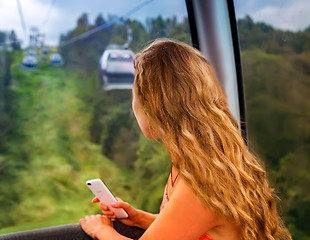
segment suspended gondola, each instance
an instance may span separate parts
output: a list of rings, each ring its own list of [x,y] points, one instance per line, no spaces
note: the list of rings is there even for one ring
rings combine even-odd
[[[22,64],[27,67],[30,68],[36,68],[38,62],[36,58],[37,57],[31,56],[25,56],[22,61]]]
[[[25,55],[22,61],[22,64],[26,67],[30,69],[32,69],[36,68],[38,61],[36,52],[33,50],[29,50],[25,52]]]
[[[116,89],[131,89],[133,84],[134,78],[134,67],[133,62],[134,54],[131,50],[127,49],[122,49],[121,47],[113,46],[109,46],[103,53],[100,59],[99,66],[99,80],[103,89],[106,91]]]
[[[64,64],[63,59],[61,55],[62,54],[56,53],[54,53],[50,55],[50,61],[53,66],[62,66]]]
[[[42,49],[42,53],[43,55],[47,55],[49,52],[49,51],[48,47],[43,47]]]

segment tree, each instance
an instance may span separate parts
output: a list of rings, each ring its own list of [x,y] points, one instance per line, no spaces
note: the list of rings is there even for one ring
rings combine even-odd
[[[5,42],[6,38],[6,33],[5,32],[1,32],[0,30],[0,44],[3,44]]]
[[[11,43],[11,46],[13,50],[19,50],[21,49],[20,42],[18,40],[14,30],[13,30],[10,32],[9,39]]]
[[[98,26],[100,26],[106,23],[105,19],[103,18],[102,14],[99,14],[96,19],[95,21],[95,25]]]
[[[149,34],[151,39],[155,39],[161,37],[168,37],[169,32],[168,31],[168,25],[166,21],[159,15],[157,18],[153,19],[152,18],[150,22],[151,24],[150,29],[150,33]]]
[[[132,35],[133,41],[132,41],[130,46],[133,51],[136,52],[143,48],[150,39],[148,34],[143,25],[139,22],[135,20],[132,20],[130,24],[130,28],[132,29]]]
[[[77,21],[77,26],[83,27],[86,28],[89,26],[88,16],[85,12]]]

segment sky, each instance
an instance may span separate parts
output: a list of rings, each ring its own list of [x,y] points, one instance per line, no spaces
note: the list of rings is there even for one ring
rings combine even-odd
[[[60,34],[64,34],[73,29],[76,25],[77,19],[84,13],[88,14],[90,23],[94,23],[96,17],[101,13],[106,19],[109,14],[115,14],[121,16],[143,3],[148,2],[146,5],[130,16],[131,19],[136,19],[143,22],[148,17],[157,17],[159,14],[165,18],[171,16],[176,15],[180,22],[186,15],[186,10],[185,1],[179,0],[106,0],[0,0],[0,31],[9,31],[14,29],[18,37],[26,43],[28,42],[28,35],[32,27],[37,27],[41,33],[45,34],[45,41],[47,45],[57,46]],[[310,7],[309,0],[235,0],[236,12],[237,19],[249,15],[256,21],[263,21],[270,24],[276,28],[293,31],[302,30],[310,25]],[[21,20],[18,9],[18,1],[20,4],[26,29],[26,34],[24,34]]]
[[[235,4],[237,18],[241,18],[247,15],[251,16],[255,21],[263,21],[270,24],[274,27],[284,30],[289,30],[294,31],[303,30],[310,26],[310,0],[234,0]]]

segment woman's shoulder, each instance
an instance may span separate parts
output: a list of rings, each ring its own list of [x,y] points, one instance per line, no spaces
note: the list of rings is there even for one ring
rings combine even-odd
[[[171,197],[172,204],[175,202],[179,206],[184,206],[188,211],[189,215],[197,225],[201,225],[201,228],[205,228],[205,233],[209,236],[214,239],[232,239],[230,240],[239,239],[239,230],[238,226],[234,222],[230,221],[225,217],[206,207],[200,199],[194,192],[191,186],[184,180],[183,180],[181,176]],[[179,198],[175,200],[173,198]]]
[[[169,200],[165,206],[150,227],[146,231],[141,239],[155,239],[159,240],[170,239],[197,239],[205,234],[209,235],[212,239],[222,240],[227,239],[237,240],[237,234],[232,225],[228,226],[221,216],[213,211],[204,206],[204,205],[196,195],[190,186],[180,177],[174,187],[173,193],[169,196]],[[230,233],[226,229],[227,226],[234,233]]]
[[[184,224],[190,224],[192,228],[196,228],[204,231],[202,232],[204,233],[214,227],[218,224],[219,217],[216,213],[209,209],[205,207],[200,199],[196,195],[190,186],[185,182],[181,176],[180,176],[173,189],[173,191],[169,191],[169,200],[166,204],[165,208],[163,210],[164,213],[169,213],[174,214],[179,217],[176,219],[183,219],[179,222],[181,227],[181,225],[184,220]]]

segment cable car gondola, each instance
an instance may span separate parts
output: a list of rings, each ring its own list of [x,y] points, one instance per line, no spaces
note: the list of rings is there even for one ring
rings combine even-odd
[[[106,49],[103,53],[100,59],[99,68],[99,78],[102,88],[106,91],[116,89],[131,89],[133,84],[134,78],[134,67],[133,62],[134,54],[131,50],[111,47]]]
[[[36,68],[36,67],[38,63],[38,61],[36,53],[34,50],[29,50],[25,52],[25,55],[22,61],[22,64],[26,67],[30,69],[32,69]]]
[[[52,65],[55,66],[61,66],[63,65],[63,61],[62,56],[58,53],[53,53],[52,55],[51,53],[50,60]]]
[[[49,52],[49,51],[48,47],[43,47],[42,49],[42,53],[43,55],[47,55]]]
[[[25,56],[22,61],[23,65],[26,67],[32,68],[36,68],[38,62],[36,58],[37,57],[31,56]]]

